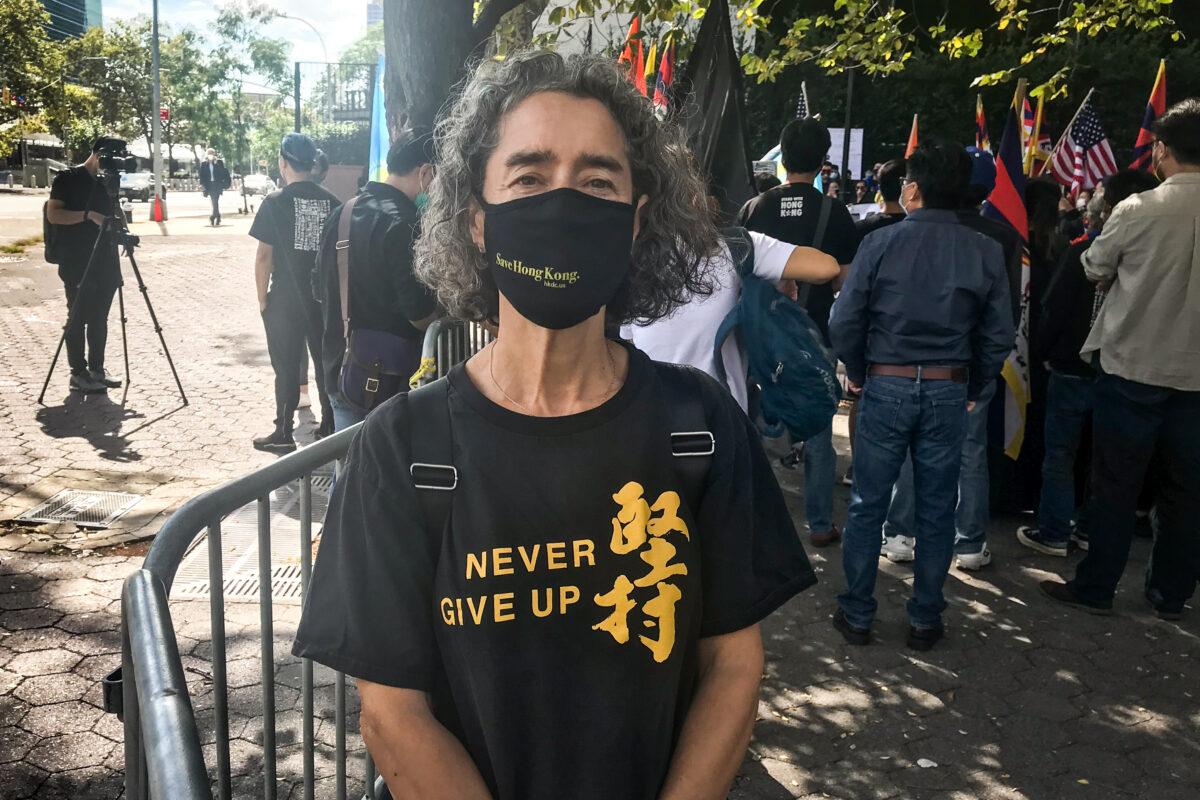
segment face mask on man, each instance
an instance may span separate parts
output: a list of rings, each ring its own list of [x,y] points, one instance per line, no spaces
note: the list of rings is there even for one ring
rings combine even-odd
[[[603,199],[567,187],[498,204],[480,203],[485,213],[484,227],[485,255],[498,289],[520,314],[541,327],[558,330],[572,327],[591,317],[611,301],[624,280],[630,267],[636,207],[629,203]]]

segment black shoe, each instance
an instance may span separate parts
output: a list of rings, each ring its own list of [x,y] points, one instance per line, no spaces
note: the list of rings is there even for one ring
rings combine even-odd
[[[800,468],[803,458],[801,453],[795,450],[791,450],[787,455],[783,456],[779,459],[779,464],[786,469],[795,471]]]
[[[1051,599],[1063,604],[1079,608],[1092,614],[1108,616],[1113,614],[1111,602],[1105,605],[1099,605],[1087,603],[1078,598],[1067,584],[1056,581],[1041,581],[1038,586],[1044,594]]]
[[[332,419],[324,419],[324,417],[314,433],[314,440],[320,440],[334,433],[334,425]]]
[[[1167,604],[1162,595],[1158,590],[1150,588],[1146,588],[1144,595],[1148,603],[1154,608],[1157,615],[1160,619],[1167,621],[1177,621],[1183,619],[1183,610],[1182,606],[1177,607]]]
[[[1070,541],[1080,550],[1087,552],[1089,549],[1089,533],[1086,529],[1074,528],[1071,534]]]
[[[253,440],[253,445],[255,449],[268,452],[291,452],[297,449],[297,445],[291,434],[277,430],[268,436],[260,437]]]
[[[832,623],[834,628],[839,632],[847,643],[856,646],[863,646],[870,643],[871,633],[869,628],[860,628],[853,625],[847,620],[842,610],[838,608],[833,617]]]
[[[89,370],[89,375],[94,382],[102,384],[109,388],[121,388],[122,382],[109,376],[102,367],[101,369],[93,369]]]
[[[920,628],[910,625],[907,640],[908,648],[918,651],[927,651],[932,649],[937,642],[944,638],[945,633],[944,626],[940,624],[938,626],[929,628]]]

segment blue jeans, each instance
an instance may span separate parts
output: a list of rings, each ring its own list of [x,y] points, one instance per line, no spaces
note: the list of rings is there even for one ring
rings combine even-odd
[[[836,475],[837,458],[832,439],[832,422],[823,430],[804,442],[803,458],[804,464],[806,525],[809,533],[824,533],[830,531],[833,525],[833,492]]]
[[[1047,541],[1063,544],[1068,543],[1071,533],[1071,520],[1076,511],[1074,467],[1085,424],[1092,412],[1094,378],[1078,377],[1051,371],[1047,391],[1044,442],[1043,479],[1038,512],[1038,528]]]
[[[842,548],[847,590],[837,598],[847,620],[856,627],[870,627],[877,607],[874,592],[881,546],[881,530],[891,501],[892,491],[906,458],[911,454],[916,495],[915,514],[917,537],[914,568],[914,594],[906,607],[912,625],[921,628],[937,627],[944,609],[943,586],[952,560],[955,530],[953,513],[957,499],[962,447],[967,428],[966,385],[954,382],[871,376],[866,383],[860,404],[854,455],[854,484]]]
[[[996,392],[996,384],[994,380],[986,386],[977,401],[975,409],[967,415],[966,432],[961,455],[961,464],[958,482],[958,498],[954,516],[956,533],[954,551],[960,554],[980,553],[986,543],[986,529],[990,515],[989,498],[989,477],[987,461],[987,429],[988,407]],[[912,460],[906,459],[896,483],[883,533],[887,537],[897,536],[914,537],[916,529]]]
[[[329,397],[333,412],[334,430],[341,431],[363,421],[367,415],[350,404],[342,397],[340,392],[335,389]]]

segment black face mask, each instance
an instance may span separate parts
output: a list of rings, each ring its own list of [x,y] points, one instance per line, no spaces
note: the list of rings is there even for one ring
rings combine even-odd
[[[485,213],[485,253],[498,289],[522,316],[542,327],[558,330],[573,327],[594,315],[613,298],[630,268],[635,212],[634,205],[600,198],[572,189],[559,189],[494,205],[480,201]]]

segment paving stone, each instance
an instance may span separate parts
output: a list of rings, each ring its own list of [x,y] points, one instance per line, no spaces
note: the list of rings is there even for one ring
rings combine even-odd
[[[28,711],[19,723],[21,728],[42,738],[47,738],[66,733],[76,733],[91,730],[103,712],[88,704],[76,701],[37,706]]]
[[[43,740],[29,752],[28,758],[29,762],[52,773],[102,765],[114,747],[114,743],[92,732],[84,732],[63,735]]]
[[[78,655],[70,651],[62,649],[49,649],[19,654],[12,659],[7,666],[7,670],[25,676],[37,676],[70,671],[81,659]]]
[[[77,613],[64,615],[56,626],[72,634],[94,633],[104,631],[112,631],[120,628],[120,618],[103,612],[92,612],[88,613]]]
[[[48,607],[13,611],[5,613],[1,625],[10,631],[16,631],[48,627],[55,624],[64,615]]]
[[[42,705],[82,699],[89,692],[99,690],[96,684],[82,677],[71,674],[58,674],[25,678],[15,692],[16,696],[32,705]]]
[[[0,731],[0,763],[7,763],[23,759],[37,741],[35,736],[16,727],[2,727]]]

